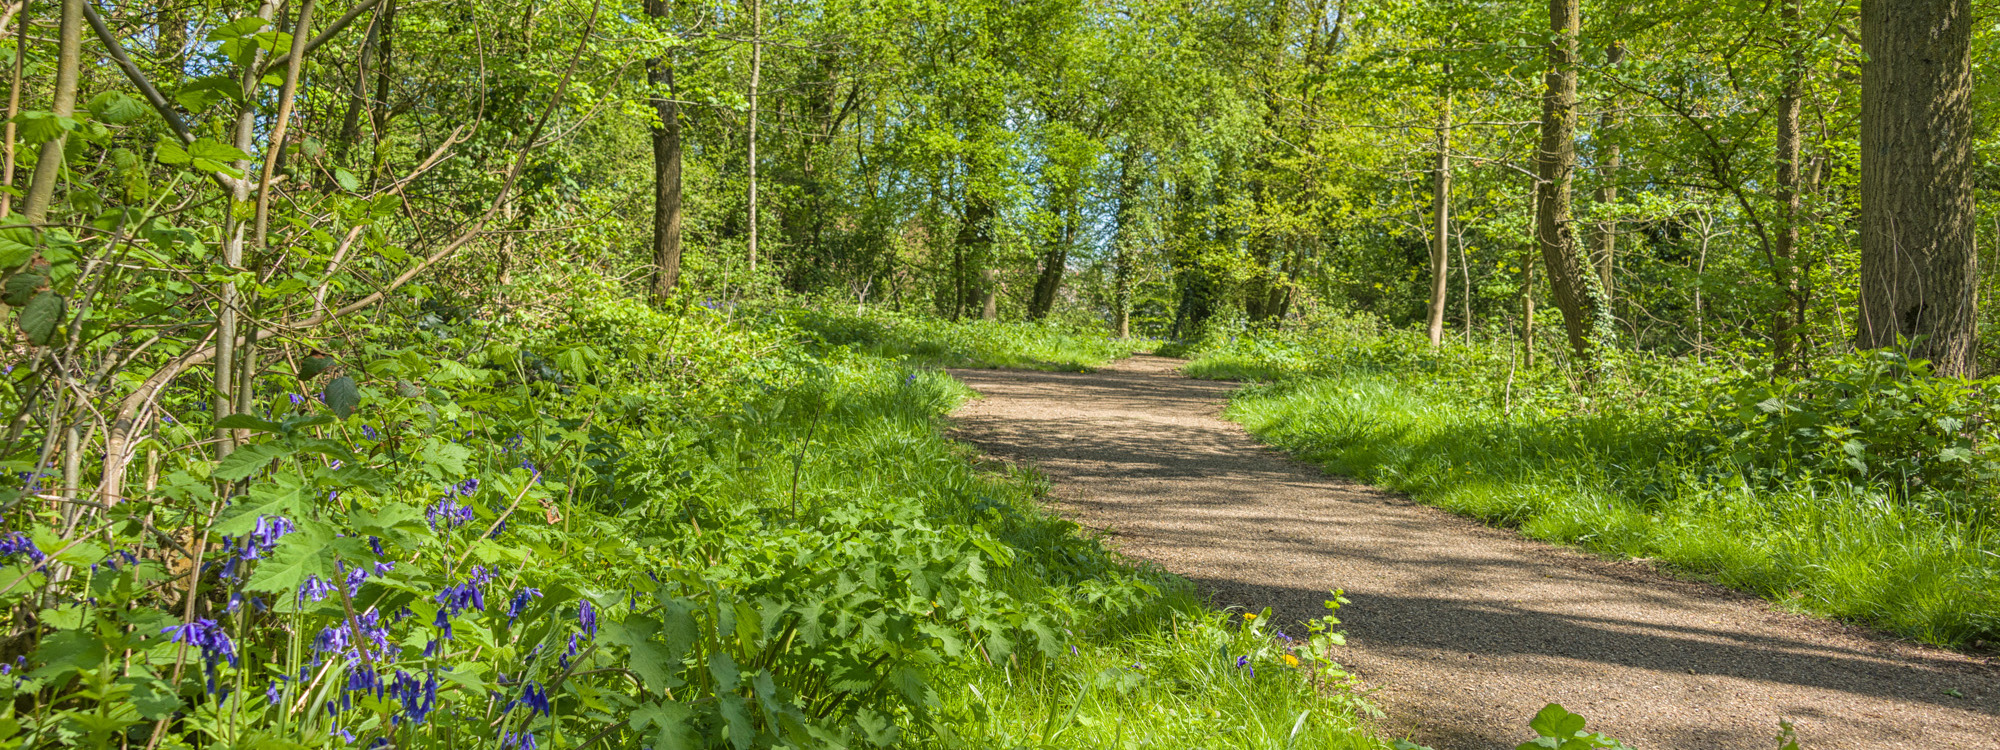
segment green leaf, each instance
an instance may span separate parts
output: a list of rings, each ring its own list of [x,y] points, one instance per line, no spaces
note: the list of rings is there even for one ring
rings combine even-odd
[[[32,259],[39,243],[33,230],[25,227],[0,227],[0,269],[8,269],[17,267],[27,263]]]
[[[629,650],[628,667],[642,679],[650,691],[661,692],[678,682],[673,672],[679,667],[681,655],[652,640],[662,627],[659,622],[648,617],[635,615],[622,622],[607,622],[604,635],[606,642],[624,646]]]
[[[309,380],[322,373],[334,364],[333,360],[327,357],[319,356],[309,356],[300,361],[297,377],[301,380]]]
[[[178,141],[162,136],[155,145],[155,159],[161,163],[171,165],[187,164],[191,161],[191,157]]]
[[[246,585],[245,590],[276,593],[294,591],[309,575],[329,579],[333,574],[331,555],[335,538],[331,528],[323,524],[303,520],[296,522],[300,530],[283,537],[271,557],[259,563]]]
[[[39,292],[46,290],[48,281],[44,275],[30,272],[24,272],[7,277],[3,287],[0,287],[0,300],[10,306],[19,307],[27,303]]]
[[[132,689],[129,698],[141,717],[148,720],[156,720],[169,717],[183,705],[173,689],[165,682],[156,678],[134,675],[123,678],[118,682],[130,685]]]
[[[304,515],[302,487],[295,482],[282,482],[262,483],[252,488],[246,497],[231,504],[219,515],[218,520],[210,529],[212,533],[233,536],[245,534],[254,530],[258,517],[283,517],[289,519],[298,519]]]
[[[66,304],[63,298],[50,291],[43,291],[36,295],[20,310],[17,320],[17,324],[32,344],[39,346],[46,345],[54,335],[64,315]]]
[[[356,384],[352,377],[344,376],[330,381],[325,390],[324,400],[328,407],[341,419],[347,419],[359,405],[362,400]]]
[[[716,684],[717,692],[722,693],[732,692],[737,689],[740,683],[740,670],[731,656],[725,651],[717,651],[710,656],[708,664],[709,670]]]
[[[249,154],[233,146],[210,140],[198,140],[191,144],[188,151],[189,155],[195,159],[206,159],[219,162],[231,162],[250,159]]]
[[[671,701],[643,704],[631,713],[631,725],[634,731],[644,733],[650,728],[651,748],[655,750],[692,750],[697,747],[690,733],[689,719],[693,718],[693,712],[687,705]]]
[[[242,446],[220,461],[211,475],[226,481],[239,481],[245,479],[261,470],[272,461],[290,454],[291,450],[271,442]]]
[[[344,190],[350,192],[356,192],[359,188],[359,182],[357,177],[347,170],[337,167],[334,171],[334,178],[338,185]]]
[[[1530,720],[1530,727],[1543,737],[1563,739],[1576,737],[1585,727],[1586,722],[1583,717],[1569,712],[1558,704],[1550,703]]]
[[[14,118],[18,136],[26,145],[35,146],[55,140],[78,127],[79,123],[74,118],[61,116],[49,112],[31,111],[21,113]]]
[[[111,124],[124,124],[142,117],[150,111],[146,104],[121,92],[115,91],[106,91],[91,99],[85,107],[99,120]]]

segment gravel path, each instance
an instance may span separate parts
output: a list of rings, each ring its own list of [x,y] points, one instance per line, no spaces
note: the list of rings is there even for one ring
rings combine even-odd
[[[2000,749],[2000,669],[1972,658],[1901,644],[1832,623],[1773,611],[1759,601],[1715,587],[1671,580],[1634,563],[1611,562],[1524,539],[1280,457],[1219,416],[1230,385],[1178,376],[1178,360],[1137,356],[1088,374],[979,370],[952,373],[984,395],[957,413],[958,436],[999,459],[1034,464],[1051,479],[1059,508],[1086,526],[1107,530],[1121,549],[1201,583],[1221,606],[1273,607],[1279,624],[1319,616],[1328,589],[1344,588],[1352,603],[1341,611],[1351,644],[1337,657],[1376,691],[1390,731],[1445,750],[1512,748],[1523,739],[1527,719],[1547,701],[1558,702],[1590,719],[1592,726],[1646,750],[1750,748],[1771,750],[1779,717],[1794,721],[1808,750],[1843,748]]]

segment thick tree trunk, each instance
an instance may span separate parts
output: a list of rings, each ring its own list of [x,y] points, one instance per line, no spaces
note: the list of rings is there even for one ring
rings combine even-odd
[[[1788,51],[1777,110],[1776,143],[1776,195],[1779,205],[1778,230],[1773,245],[1778,283],[1784,298],[1773,316],[1773,371],[1781,373],[1803,369],[1796,343],[1803,332],[1805,309],[1800,282],[1797,248],[1800,236],[1799,217],[1802,205],[1799,164],[1802,146],[1800,126],[1805,71],[1805,42],[1800,25],[1802,0],[1786,0],[1781,10],[1781,24]]]
[[[1078,234],[1080,217],[1073,198],[1066,209],[1063,227],[1059,235],[1044,252],[1039,273],[1028,312],[1029,320],[1042,320],[1052,309],[1066,269],[1068,252]]]
[[[671,61],[658,57],[647,60],[648,80],[652,90],[651,103],[658,121],[650,127],[654,160],[655,198],[653,213],[652,253],[654,269],[651,292],[654,306],[663,306],[678,285],[682,258],[682,148],[679,110],[674,91],[674,72]],[[646,0],[647,16],[664,20],[669,14],[668,0]]]
[[[1551,30],[1539,146],[1537,150],[1538,202],[1536,222],[1536,241],[1546,266],[1553,298],[1562,313],[1568,340],[1582,372],[1594,373],[1600,347],[1609,330],[1601,284],[1578,248],[1572,225],[1572,184],[1576,161],[1574,144],[1578,35],[1580,31],[1579,0],[1549,0]]]
[[[1598,221],[1593,228],[1592,258],[1598,273],[1605,303],[1609,305],[1613,299],[1615,285],[1614,276],[1616,261],[1617,221],[1608,215],[1618,196],[1617,174],[1622,165],[1622,148],[1616,137],[1619,121],[1613,107],[1608,105],[1599,118],[1598,131],[1595,136],[1597,165],[1600,182],[1595,198],[1601,213],[1607,214]],[[1607,48],[1607,64],[1613,66],[1621,62],[1625,54],[1623,43],[1614,42]]]
[[[1430,256],[1431,283],[1427,322],[1427,333],[1432,347],[1438,346],[1442,343],[1444,315],[1447,304],[1449,273],[1449,213],[1451,197],[1451,166],[1449,152],[1451,129],[1451,100],[1448,94],[1440,97],[1440,111],[1435,135],[1433,237]]]
[[[994,211],[993,203],[972,184],[967,184],[964,214],[954,242],[956,300],[953,304],[952,318],[956,320],[975,307],[983,308],[985,301],[985,266],[989,260],[992,237],[991,233]]]
[[[1976,262],[1974,243],[1972,84],[1970,42],[1973,21],[1970,0],[1867,0],[1862,9],[1863,76],[1861,143],[1861,293],[1857,345],[1862,348],[1905,347],[1912,357],[1930,360],[1939,375],[1972,376],[1976,338]]]

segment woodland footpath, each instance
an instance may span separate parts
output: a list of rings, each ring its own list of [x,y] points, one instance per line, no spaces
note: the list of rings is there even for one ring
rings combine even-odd
[[[2000,32],[1970,0],[1709,2],[1302,0],[163,0],[0,0],[0,421],[0,748],[292,745],[1019,746],[1234,743],[1253,747],[1380,746],[1361,726],[1369,711],[1324,655],[1336,625],[1288,642],[1254,618],[1208,610],[1178,578],[1116,556],[1040,506],[1037,478],[993,470],[940,436],[937,420],[966,392],[935,370],[948,364],[1083,369],[1156,345],[1196,355],[1195,371],[1269,379],[1236,400],[1236,414],[1272,442],[1350,473],[1547,538],[1666,563],[1809,610],[1970,652],[1992,647],[1996,579],[1992,385],[1995,218],[1990,60]],[[1546,747],[1606,742],[1553,706],[1531,725]]]

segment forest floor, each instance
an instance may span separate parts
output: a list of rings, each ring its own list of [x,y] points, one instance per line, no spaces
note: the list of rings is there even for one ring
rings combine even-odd
[[[1349,642],[1335,657],[1373,690],[1371,699],[1387,713],[1382,729],[1445,750],[1507,749],[1532,736],[1525,721],[1551,701],[1589,718],[1590,726],[1640,748],[1773,748],[1780,718],[1794,722],[1805,750],[1844,748],[2000,748],[2000,668],[1979,659],[1896,641],[1865,630],[1775,610],[1761,600],[1722,588],[1668,578],[1640,562],[1610,561],[1530,540],[1286,459],[1220,416],[1232,385],[1180,376],[1178,360],[1139,355],[1090,374],[958,369],[951,373],[983,395],[956,412],[957,435],[997,459],[1031,465],[1050,479],[1054,504],[1075,521],[1105,532],[1127,555],[1154,562],[1201,585],[1219,606],[1271,607],[1280,629],[1322,615],[1330,589],[1341,588],[1351,603],[1339,610]]]

